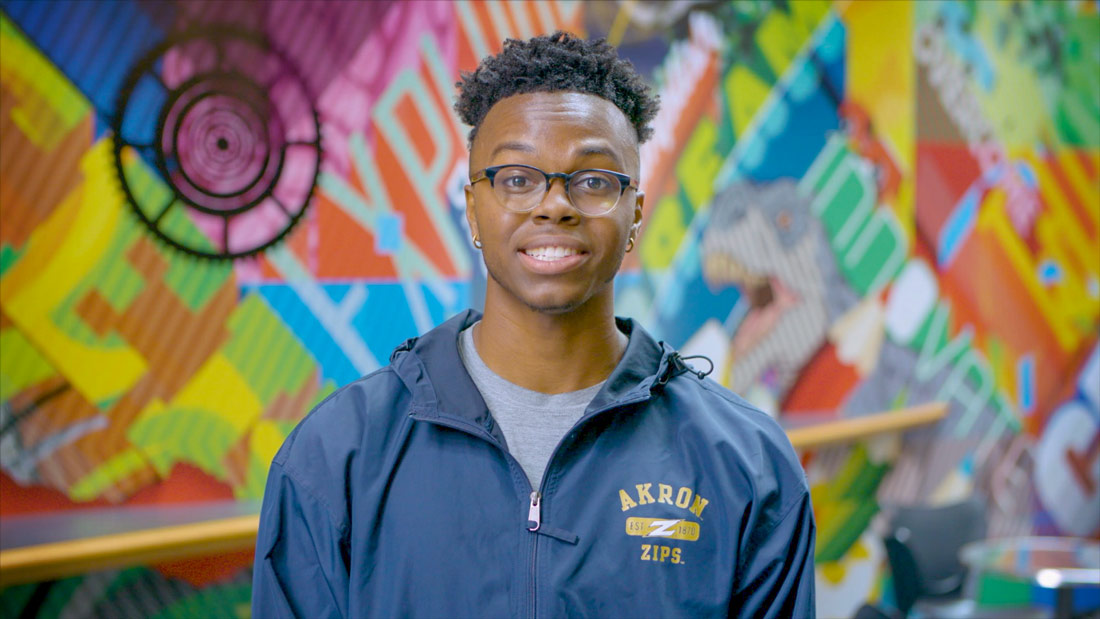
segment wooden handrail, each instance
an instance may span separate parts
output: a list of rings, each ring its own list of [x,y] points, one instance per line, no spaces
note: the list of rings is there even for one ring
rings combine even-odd
[[[258,525],[259,515],[248,515],[173,526],[161,527],[60,542],[48,543],[0,551],[0,586],[55,579],[96,570],[133,566],[245,550],[254,547]],[[795,449],[813,448],[857,440],[879,434],[901,431],[938,422],[948,411],[946,403],[933,403],[888,412],[815,424],[788,430],[787,434]]]
[[[161,527],[54,543],[49,543],[0,551],[0,586],[55,579],[95,570],[132,566],[246,550],[254,546],[259,520],[259,515],[249,515],[173,526]]]
[[[796,449],[815,448],[840,443],[849,442],[874,435],[907,430],[917,427],[937,423],[948,413],[948,405],[944,402],[934,402],[906,408],[800,427],[787,430],[788,438]]]

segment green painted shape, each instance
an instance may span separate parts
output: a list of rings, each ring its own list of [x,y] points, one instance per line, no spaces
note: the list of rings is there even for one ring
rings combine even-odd
[[[1031,583],[1026,580],[1017,579],[994,573],[983,573],[978,577],[975,598],[979,606],[989,607],[1010,606],[1030,606],[1033,602],[1033,591]]]
[[[269,404],[281,393],[297,393],[316,370],[316,363],[308,351],[258,294],[250,293],[239,304],[226,322],[231,335],[221,352],[239,372],[265,406]]]
[[[56,619],[62,613],[71,602],[72,595],[85,579],[83,575],[58,580],[51,585],[39,609],[33,616],[37,619]],[[20,617],[39,583],[27,583],[6,587],[0,591],[0,617],[9,618]],[[71,616],[73,609],[68,609]]]
[[[129,449],[114,456],[94,469],[69,488],[68,496],[75,501],[88,501],[98,498],[106,488],[112,485],[117,481],[150,464],[141,453],[133,449]]]
[[[16,327],[0,330],[0,401],[6,402],[17,393],[52,376],[56,373],[55,369],[28,339]]]
[[[270,462],[266,462],[253,453],[250,453],[245,473],[245,481],[243,485],[234,489],[234,493],[235,497],[242,500],[259,499],[263,497],[267,479],[267,475],[270,468]],[[284,436],[288,435],[289,431]]]
[[[251,616],[251,583],[219,585],[209,586],[196,593],[182,598],[162,609],[159,613],[152,615],[152,619],[190,619],[198,617],[217,617],[246,619]]]
[[[97,335],[75,311],[75,307],[88,291],[95,288],[116,312],[121,312],[142,289],[145,283],[125,258],[125,253],[140,233],[136,223],[131,217],[122,217],[113,233],[113,237],[98,261],[78,284],[71,289],[62,302],[50,310],[50,317],[57,328],[75,341],[91,347],[106,348],[122,348],[130,346],[115,331],[110,330],[103,336]]]
[[[815,561],[820,562],[838,561],[845,556],[853,545],[867,528],[872,518],[879,510],[879,505],[871,499],[865,502],[853,502],[851,512],[831,534],[821,540],[823,543],[818,544],[815,551]]]
[[[227,479],[223,459],[230,448],[243,434],[229,421],[217,413],[201,409],[169,407],[159,412],[140,416],[127,430],[127,438],[150,458],[158,473],[166,476],[173,465],[180,461],[190,462],[218,479]]]
[[[10,586],[0,589],[0,617],[19,617],[33,593],[37,583],[30,583]]]
[[[139,157],[134,157],[124,165],[124,170],[131,192],[147,217],[154,218],[162,207],[168,203],[170,191]],[[218,251],[207,237],[194,224],[186,213],[187,209],[180,203],[176,203],[159,222],[159,229],[165,232],[167,236],[180,240],[183,244],[209,251]],[[200,262],[181,255],[180,259],[185,261],[191,267],[199,266]]]
[[[0,278],[7,272],[7,270],[17,262],[24,252],[23,249],[18,249],[7,243],[0,245]]]
[[[186,306],[193,311],[199,311],[232,274],[231,262],[226,261],[198,260],[180,251],[169,250],[162,252],[170,265],[164,277],[165,284],[175,292]],[[127,165],[125,171],[131,191],[146,217],[151,219],[157,216],[161,208],[175,197],[159,177],[152,173],[146,164],[138,158]],[[170,237],[183,240],[186,244],[208,250],[216,250],[209,240],[194,224],[186,214],[187,208],[178,200],[161,221],[160,227]]]
[[[895,252],[898,246],[896,238],[891,235],[889,228],[880,227],[859,262],[853,267],[846,266],[843,257],[837,260],[846,278],[854,289],[863,296],[870,291],[872,285],[879,276],[883,266]],[[905,261],[898,261],[893,271],[888,274],[886,281],[892,281],[905,265]],[[865,225],[869,225],[874,220],[872,216]]]
[[[199,312],[232,275],[232,264],[228,261],[196,260],[177,251],[170,252],[169,268],[164,277],[165,284],[175,292],[184,304],[193,312]]]

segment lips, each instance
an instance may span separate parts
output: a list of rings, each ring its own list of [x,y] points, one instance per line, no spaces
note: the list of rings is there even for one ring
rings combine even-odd
[[[533,258],[544,261],[555,261],[570,256],[580,254],[581,252],[573,248],[557,246],[549,246],[547,247],[540,247],[530,248],[523,250],[525,254]]]
[[[525,243],[518,251],[522,263],[530,270],[540,274],[556,274],[568,271],[583,263],[589,255],[584,246],[574,239],[561,237],[553,238],[548,237],[533,239]]]

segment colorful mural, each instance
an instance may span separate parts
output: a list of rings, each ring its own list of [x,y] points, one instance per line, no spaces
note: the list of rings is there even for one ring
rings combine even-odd
[[[465,231],[465,128],[450,112],[454,81],[504,40],[561,29],[609,39],[652,83],[663,100],[653,139],[642,147],[642,186],[647,196],[643,234],[617,282],[617,308],[675,347],[715,360],[715,378],[780,418],[793,421],[859,415],[934,399],[949,401],[952,412],[938,427],[909,437],[804,455],[818,517],[819,608],[823,616],[847,616],[864,600],[882,595],[881,550],[868,526],[884,502],[940,500],[974,486],[991,498],[991,531],[1100,536],[1100,2],[850,2],[763,0],[731,2],[303,2],[253,3],[0,0],[0,478],[5,492],[0,515],[139,502],[260,497],[269,460],[299,418],[330,391],[380,366],[398,344],[481,299],[485,274]],[[95,574],[59,582],[47,593],[22,585],[0,593],[5,612],[193,615],[201,607],[247,613],[246,557],[204,579],[171,566]]]

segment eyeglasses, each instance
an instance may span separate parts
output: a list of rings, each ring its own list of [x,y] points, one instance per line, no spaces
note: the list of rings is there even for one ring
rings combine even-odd
[[[573,207],[583,214],[589,216],[601,216],[610,213],[616,206],[627,188],[638,189],[638,181],[625,174],[601,169],[586,169],[568,173],[547,173],[535,167],[521,164],[488,167],[472,175],[470,180],[471,184],[488,179],[496,197],[503,206],[512,212],[523,213],[535,209],[543,200],[549,191],[551,181],[557,177],[563,180],[567,196]]]

